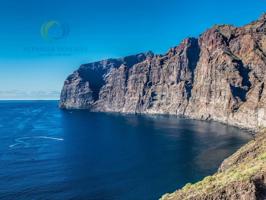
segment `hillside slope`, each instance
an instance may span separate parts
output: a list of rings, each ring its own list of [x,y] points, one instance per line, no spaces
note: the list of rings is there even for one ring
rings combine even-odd
[[[201,181],[197,183],[193,184],[188,184],[184,187],[171,194],[167,194],[162,197],[161,200],[266,200],[266,132],[257,135],[255,139],[244,146],[234,154],[224,161],[221,166],[219,170],[216,174],[209,176],[205,178]]]

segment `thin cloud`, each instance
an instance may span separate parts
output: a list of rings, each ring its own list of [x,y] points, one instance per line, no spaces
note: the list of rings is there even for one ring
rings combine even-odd
[[[60,95],[60,92],[58,91],[45,91],[41,90],[37,91],[30,91],[12,90],[0,90],[0,99],[5,100],[15,100],[19,99],[24,100],[34,99],[39,100],[59,99]]]

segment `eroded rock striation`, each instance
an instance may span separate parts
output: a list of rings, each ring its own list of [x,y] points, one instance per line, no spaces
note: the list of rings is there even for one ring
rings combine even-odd
[[[162,114],[180,115],[195,119],[214,120],[229,124],[252,129],[266,126],[266,89],[264,85],[266,74],[266,14],[260,18],[244,27],[237,27],[229,25],[223,25],[215,26],[208,30],[197,38],[187,38],[179,46],[172,48],[164,55],[155,55],[151,52],[144,53],[119,59],[111,59],[83,65],[66,79],[61,95],[60,107],[64,109],[88,109],[92,111],[107,112]]]

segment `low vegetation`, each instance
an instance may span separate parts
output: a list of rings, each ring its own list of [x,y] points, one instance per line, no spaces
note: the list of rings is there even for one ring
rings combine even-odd
[[[258,175],[262,175],[262,177],[265,177],[266,171],[266,133],[264,132],[259,134],[256,138],[243,147],[238,151],[230,157],[224,161],[219,170],[216,174],[207,177],[198,183],[192,184],[189,183],[179,190],[171,194],[166,194],[160,199],[164,200],[193,199],[218,199],[214,197],[221,196],[226,197],[223,199],[233,199],[228,197],[229,193],[232,195],[229,187],[234,187],[234,185],[247,186],[252,183],[254,177]],[[253,198],[258,199],[256,196],[258,192],[254,191],[253,194],[251,190],[248,195],[253,195],[252,199]],[[255,183],[251,186],[256,189],[256,185]],[[224,194],[216,194],[221,191]],[[265,180],[261,181],[265,184]],[[265,185],[261,187],[265,189]]]

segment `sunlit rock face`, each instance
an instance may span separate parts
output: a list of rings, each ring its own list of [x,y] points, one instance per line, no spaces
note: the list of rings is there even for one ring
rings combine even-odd
[[[67,78],[62,89],[61,94],[60,103],[60,107],[66,109],[90,109],[95,108],[95,103],[103,98],[103,88],[107,87],[107,83],[110,78],[117,69],[121,68],[122,65],[130,68],[137,63],[142,62],[147,59],[146,58],[154,55],[150,52],[144,54],[140,54],[123,58],[117,59],[110,59],[98,62],[83,65],[76,71]],[[120,76],[114,79],[120,80]]]
[[[266,126],[266,91],[264,87],[266,64],[266,17],[264,14],[260,19],[240,28],[227,25],[215,26],[205,32],[198,38],[187,38],[179,46],[172,48],[164,55],[155,55],[150,52],[118,59],[111,59],[99,62],[82,65],[79,69],[69,76],[65,82],[61,95],[60,107],[66,109],[88,109],[92,111],[107,112],[140,113],[183,115],[192,118],[214,120],[242,127],[254,129]]]

